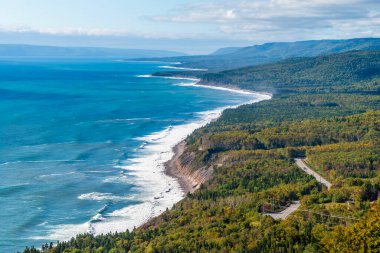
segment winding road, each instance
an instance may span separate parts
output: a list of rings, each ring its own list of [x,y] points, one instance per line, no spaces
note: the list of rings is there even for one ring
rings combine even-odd
[[[284,220],[285,219],[292,213],[298,209],[300,205],[300,203],[299,201],[295,201],[288,207],[282,211],[281,212],[273,213],[266,213],[266,215],[270,216],[275,219],[280,219]]]
[[[295,161],[296,165],[308,174],[314,177],[319,182],[325,186],[326,186],[328,190],[331,188],[332,184],[324,178],[319,174],[306,165],[306,164],[304,161],[304,160],[297,158]]]
[[[306,173],[312,176],[317,179],[317,181],[326,186],[328,190],[331,188],[332,184],[316,172],[309,167],[307,165],[304,161],[298,157],[295,161],[296,165],[300,168]],[[280,219],[284,220],[285,219],[291,214],[298,209],[300,205],[300,201],[295,201],[288,207],[282,211],[281,212],[273,213],[266,213],[264,214],[270,216],[275,219]]]

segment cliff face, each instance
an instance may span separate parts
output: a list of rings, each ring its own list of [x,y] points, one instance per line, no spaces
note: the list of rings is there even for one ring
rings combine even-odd
[[[168,175],[178,178],[181,186],[185,192],[194,192],[200,185],[208,180],[211,176],[213,172],[212,166],[208,167],[197,168],[193,168],[192,164],[195,158],[195,153],[187,150],[185,142],[180,142],[174,149],[175,154],[173,158],[166,164],[166,171]]]

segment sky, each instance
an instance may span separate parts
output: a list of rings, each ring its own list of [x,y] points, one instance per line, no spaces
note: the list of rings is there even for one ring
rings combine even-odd
[[[380,0],[207,0],[52,0],[0,0],[0,44],[27,44],[73,46],[95,46],[125,48],[160,49],[179,51],[192,54],[209,53],[221,47],[236,46],[246,46],[268,42],[322,39],[339,39],[365,37],[380,37]]]

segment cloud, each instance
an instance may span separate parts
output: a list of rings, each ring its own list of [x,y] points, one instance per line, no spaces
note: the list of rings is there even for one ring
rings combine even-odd
[[[191,0],[189,4],[180,4],[170,11],[161,15],[148,17],[144,16],[139,19],[141,26],[135,27],[120,23],[115,27],[127,27],[134,30],[120,29],[94,29],[86,27],[41,27],[0,25],[0,33],[13,33],[17,35],[11,38],[27,38],[20,35],[46,35],[61,38],[62,36],[83,38],[90,39],[94,38],[111,41],[118,40],[128,41],[132,38],[144,39],[153,41],[158,39],[171,40],[202,40],[223,42],[223,45],[251,44],[275,41],[288,41],[314,39],[326,39],[364,37],[380,37],[380,0],[213,0],[207,1]]]
[[[379,24],[380,14],[380,7],[379,0],[259,0],[252,1],[244,0],[220,0],[218,1],[203,3],[194,3],[180,6],[164,16],[158,16],[152,17],[153,21],[198,24],[203,24],[214,25],[219,33],[223,33],[236,38],[254,40],[285,40],[302,39],[325,38],[332,37],[336,38],[345,37],[372,36],[380,36],[380,28]]]
[[[36,34],[58,36],[88,37],[133,37],[149,39],[170,39],[174,40],[179,39],[216,39],[221,36],[209,36],[209,34],[202,32],[197,33],[184,31],[180,33],[172,32],[169,28],[165,31],[154,32],[148,31],[133,31],[118,29],[102,29],[74,28],[48,28],[50,27],[40,28],[35,27],[20,25],[0,25],[0,33],[29,34]]]
[[[0,32],[4,32],[25,33],[34,33],[54,35],[81,36],[127,36],[131,34],[129,31],[123,30],[101,29],[96,29],[74,28],[36,28],[28,26],[19,26],[11,25],[13,26],[5,25],[0,25]]]

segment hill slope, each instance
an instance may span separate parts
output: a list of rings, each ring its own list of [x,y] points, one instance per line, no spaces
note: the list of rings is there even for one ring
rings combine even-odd
[[[356,51],[310,58],[297,58],[286,60],[273,64],[262,65],[225,71],[213,74],[209,74],[201,75],[202,82],[210,84],[222,84],[236,86],[240,88],[259,91],[282,92],[291,89],[310,87],[322,89],[348,89],[347,85],[356,82],[371,80],[376,77],[380,77],[380,51]]]

